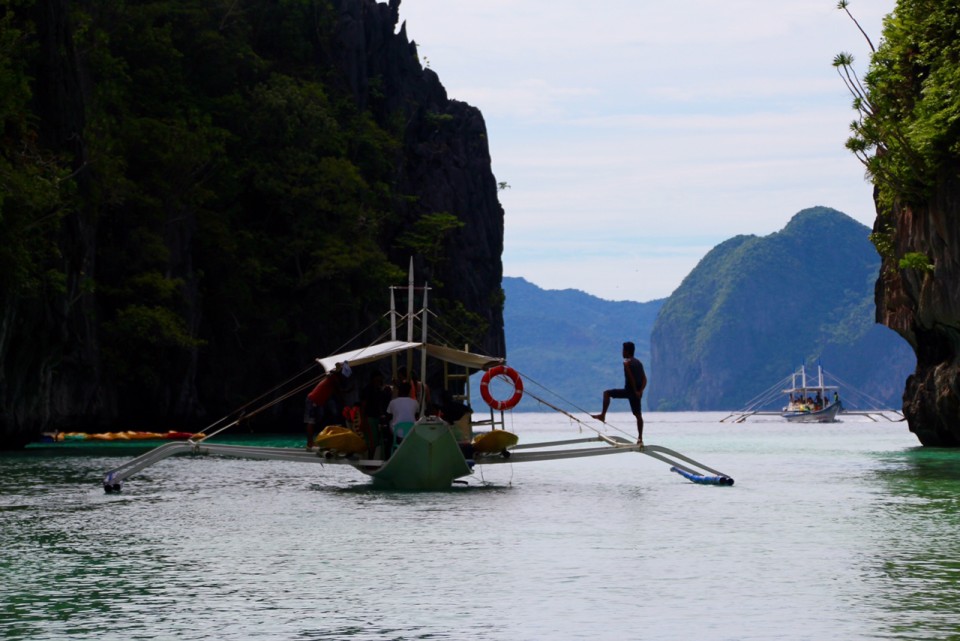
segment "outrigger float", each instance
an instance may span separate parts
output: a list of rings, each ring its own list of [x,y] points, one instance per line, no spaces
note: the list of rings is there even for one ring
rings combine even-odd
[[[428,341],[427,286],[422,287],[423,308],[416,315],[413,310],[415,291],[411,264],[407,295],[409,312],[403,317],[396,310],[394,291],[402,288],[391,288],[390,339],[363,348],[316,359],[324,374],[281,394],[279,398],[245,414],[248,418],[284,399],[298,397],[334,372],[338,364],[348,363],[355,373],[361,366],[391,358],[395,372],[398,354],[406,354],[408,365],[415,351],[421,355],[421,372],[427,372],[427,356],[442,363],[445,389],[460,388],[454,399],[470,407],[469,375],[484,370],[480,392],[490,409],[489,418],[475,420],[472,410],[451,423],[429,414],[404,427],[402,440],[396,437],[374,444],[368,440],[359,448],[364,433],[358,428],[351,435],[323,430],[330,438],[323,438],[304,449],[211,443],[210,438],[238,424],[241,419],[222,419],[188,440],[166,443],[107,472],[102,485],[107,493],[120,492],[127,478],[171,456],[179,454],[212,455],[308,463],[347,465],[370,477],[374,487],[404,490],[443,490],[473,474],[476,467],[631,453],[640,453],[668,464],[671,470],[698,484],[728,486],[734,483],[732,477],[673,450],[657,445],[642,446],[620,436],[611,436],[541,399],[536,399],[596,434],[592,437],[522,444],[516,435],[504,429],[504,412],[512,409],[523,394],[522,377],[501,358],[482,355]],[[505,400],[496,400],[488,387],[496,378],[513,384],[513,395]],[[422,341],[413,342],[415,317],[419,317]],[[408,340],[398,340],[397,327],[405,320]],[[489,431],[475,432],[486,427]]]

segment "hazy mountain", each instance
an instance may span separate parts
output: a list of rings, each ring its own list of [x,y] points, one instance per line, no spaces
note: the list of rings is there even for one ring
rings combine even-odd
[[[868,238],[870,230],[841,212],[820,206],[798,212],[783,230],[764,237],[738,235],[711,250],[664,304],[652,330],[651,369],[655,371],[646,395],[650,408],[695,410],[738,409],[803,364],[814,365],[819,359],[828,372],[891,407],[899,408],[905,379],[916,363],[907,343],[889,329],[875,323],[874,287],[881,261]]]
[[[624,341],[633,341],[637,347],[637,355],[647,366],[650,361],[650,336],[654,321],[663,303],[662,299],[644,303],[604,300],[577,290],[543,290],[521,278],[505,277],[502,282],[506,298],[504,309],[505,335],[509,364],[524,376],[527,393],[518,408],[522,410],[544,409],[533,397],[538,397],[569,410],[574,406],[593,412],[599,411],[602,391],[606,388],[620,386],[622,382],[621,346]]]
[[[669,298],[644,303],[607,301],[576,290],[543,290],[521,278],[503,278],[505,335],[510,365],[523,374],[528,392],[518,409],[545,409],[533,399],[534,395],[569,410],[572,406],[592,413],[599,410],[602,389],[621,385],[620,350],[623,340],[633,340],[650,379],[644,407],[661,410],[737,410],[779,382],[804,363],[814,367],[819,358],[826,371],[891,408],[899,408],[905,380],[915,366],[913,352],[897,334],[875,322],[873,296],[880,260],[868,238],[870,230],[846,215],[830,208],[818,207],[799,212],[782,231],[763,237],[737,235],[711,250]]]

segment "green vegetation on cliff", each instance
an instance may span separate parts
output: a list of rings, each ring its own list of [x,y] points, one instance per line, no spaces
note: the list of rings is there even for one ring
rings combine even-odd
[[[40,2],[17,0],[0,8],[0,240],[0,402],[6,427],[94,426],[119,421],[169,425],[169,421],[197,422],[207,410],[217,417],[295,371],[312,356],[335,349],[375,319],[386,305],[385,285],[403,282],[407,259],[415,251],[421,276],[430,275],[435,308],[458,307],[472,316],[470,343],[497,351],[502,342],[500,311],[489,304],[499,294],[501,234],[474,240],[483,249],[473,281],[444,276],[458,265],[451,239],[473,218],[501,216],[481,122],[469,106],[449,103],[434,73],[421,69],[414,45],[395,31],[398,5],[362,0],[209,3],[198,0]],[[483,208],[429,203],[431,171],[441,171],[453,147],[472,149],[475,159],[457,159],[458,171],[483,179]],[[458,123],[446,133],[427,128],[430,115]],[[475,291],[481,300],[466,300],[446,283]],[[470,136],[470,145],[447,144],[455,136]],[[432,155],[417,148],[429,134]]]
[[[886,208],[897,202],[925,202],[938,178],[939,169],[960,159],[960,43],[957,38],[960,28],[960,13],[956,2],[936,0],[899,0],[896,9],[885,19],[883,40],[872,56],[870,66],[861,85],[852,68],[854,60],[849,54],[839,54],[833,62],[842,73],[854,97],[854,106],[860,117],[851,124],[852,135],[846,146],[863,162],[878,189],[881,204]],[[841,1],[840,8],[846,8],[847,2]]]
[[[916,371],[906,381],[903,410],[911,429],[925,445],[960,446],[960,367],[957,363],[960,340],[959,296],[960,268],[956,249],[960,244],[960,39],[960,4],[955,0],[898,0],[895,10],[884,21],[883,40],[875,50],[862,83],[855,76],[852,57],[841,53],[834,62],[853,94],[858,117],[851,127],[853,134],[847,145],[864,163],[875,186],[877,217],[872,238],[883,259],[876,291],[877,319],[904,337],[917,355]],[[847,9],[846,0],[838,6]]]
[[[868,229],[840,212],[822,206],[798,212],[783,230],[765,237],[737,236],[712,249],[663,305],[651,335],[651,379],[647,398],[653,410],[736,410],[802,365],[815,363],[822,357],[824,368],[863,391],[897,408],[900,384],[912,364],[907,347],[895,335],[873,322],[872,295],[879,259],[867,239]]]
[[[0,291],[27,299],[43,296],[45,291],[62,287],[63,275],[57,264],[58,253],[55,238],[70,195],[69,164],[39,143],[34,118],[29,107],[32,96],[30,59],[37,55],[34,29],[30,23],[18,24],[12,11],[8,7],[0,18],[0,120],[4,134],[0,139],[0,240]],[[0,342],[6,339],[6,326],[9,320],[5,317]]]

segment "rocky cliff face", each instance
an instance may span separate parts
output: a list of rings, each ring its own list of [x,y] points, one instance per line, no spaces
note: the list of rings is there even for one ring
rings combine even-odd
[[[418,281],[426,278],[443,284],[438,294],[479,317],[489,329],[479,342],[487,353],[504,354],[501,278],[502,274],[503,216],[491,167],[484,120],[477,108],[448,98],[436,74],[420,65],[415,45],[398,25],[399,0],[383,4],[370,0],[336,0],[322,9],[336,12],[333,47],[315,52],[314,59],[323,69],[322,76],[350,95],[358,108],[392,131],[402,131],[397,156],[383,160],[392,165],[395,192],[405,195],[395,203],[391,221],[376,241],[393,264],[405,271],[411,250],[396,246],[397,239],[425,214],[447,212],[464,224],[444,237],[432,256],[415,256]],[[0,410],[0,447],[16,447],[34,438],[44,429],[108,429],[151,424],[200,427],[236,408],[236,382],[262,391],[277,382],[267,378],[298,371],[317,354],[305,353],[290,340],[271,351],[271,363],[251,363],[243,374],[226,364],[205,362],[210,352],[193,348],[159,374],[148,404],[120,396],[115,383],[124,374],[110,370],[102,335],[102,315],[98,294],[84,284],[100,267],[98,247],[129,241],[104,224],[102,212],[80,209],[67,214],[58,244],[67,278],[64,289],[41,301],[4,300],[0,338]],[[85,182],[85,110],[92,90],[90,75],[73,51],[68,2],[38,3],[33,13],[41,52],[35,63],[35,111],[44,145],[54,152],[63,151],[74,159],[78,194],[91,188]],[[162,237],[168,257],[165,276],[182,282],[186,328],[192,337],[209,318],[210,295],[200,292],[196,237],[200,214],[196,209],[170,209]],[[334,332],[328,319],[315,313],[306,314],[307,344],[330,350],[383,313],[383,308],[364,308],[338,317]],[[276,422],[296,426],[301,407]],[[274,6],[256,6],[257,11],[278,11]],[[229,332],[229,328],[215,327],[208,331]]]
[[[464,302],[467,309],[479,315],[490,327],[482,348],[494,355],[505,354],[501,287],[504,213],[497,197],[497,184],[492,172],[485,122],[480,110],[466,103],[450,99],[435,72],[420,65],[415,43],[408,40],[405,23],[398,28],[400,0],[383,4],[370,0],[336,0],[341,22],[338,32],[342,47],[333,57],[360,106],[384,115],[403,112],[406,121],[402,161],[399,165],[404,192],[417,195],[413,203],[403,206],[404,229],[425,213],[444,212],[456,215],[465,225],[445,240],[442,263],[427,264],[423,256],[415,257],[415,272],[423,278],[441,280],[446,299]],[[393,262],[404,266],[410,254],[402,250],[392,251]]]
[[[884,259],[876,286],[877,320],[897,332],[913,347],[917,359],[916,370],[907,379],[903,397],[903,411],[910,428],[923,445],[960,447],[960,319],[960,184],[958,167],[943,168],[932,196],[924,206],[894,207],[892,214],[879,214],[875,226],[875,232],[885,230],[892,221],[896,248],[893,256]],[[909,252],[924,252],[933,266],[933,271],[900,267],[898,257]]]
[[[81,420],[85,417],[101,415],[110,402],[104,397],[110,393],[99,385],[100,364],[97,346],[93,298],[84,292],[84,279],[94,270],[96,235],[91,212],[72,210],[64,216],[57,245],[66,278],[62,290],[45,297],[19,297],[9,292],[2,298],[3,315],[0,344],[0,447],[21,446],[47,425]],[[36,27],[37,60],[33,90],[35,114],[38,121],[38,142],[41,148],[68,155],[79,191],[88,188],[82,168],[88,160],[83,138],[84,108],[77,63],[68,16],[69,3],[65,0],[36,3],[29,15]]]
[[[397,31],[400,0],[382,4],[369,0],[339,0],[341,49],[335,58],[359,105],[382,114],[403,113],[406,121],[402,161],[400,165],[402,191],[417,197],[401,208],[404,223],[395,231],[394,238],[425,214],[442,212],[456,215],[464,225],[444,240],[443,261],[429,263],[424,256],[414,256],[417,279],[442,283],[444,299],[461,302],[490,328],[480,348],[493,355],[506,355],[501,287],[504,213],[497,197],[497,184],[492,172],[485,122],[480,110],[466,103],[450,99],[435,72],[420,65],[415,43],[408,40],[404,23]],[[410,253],[402,249],[391,249],[393,263],[405,266]],[[371,95],[371,86],[382,87],[382,94]],[[429,380],[433,386],[439,388],[439,380]]]
[[[833,60],[852,96],[856,115],[846,147],[862,162],[873,185],[877,216],[871,238],[883,259],[875,288],[876,318],[905,338],[916,354],[916,370],[907,378],[902,407],[910,428],[924,445],[960,447],[960,279],[960,221],[960,156],[958,120],[960,96],[956,90],[960,64],[956,54],[957,26],[955,3],[899,1],[884,22],[883,36],[871,54],[869,70],[858,79],[850,54],[840,54]]]

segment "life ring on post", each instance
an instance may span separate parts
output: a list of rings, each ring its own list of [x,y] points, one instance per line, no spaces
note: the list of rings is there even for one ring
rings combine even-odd
[[[511,409],[517,405],[521,399],[523,394],[523,385],[521,377],[517,371],[505,365],[498,365],[487,370],[482,378],[480,385],[480,389],[482,398],[492,409],[501,411]],[[510,379],[514,387],[514,394],[509,398],[505,400],[498,400],[493,398],[489,390],[489,383],[495,376],[505,376]]]

